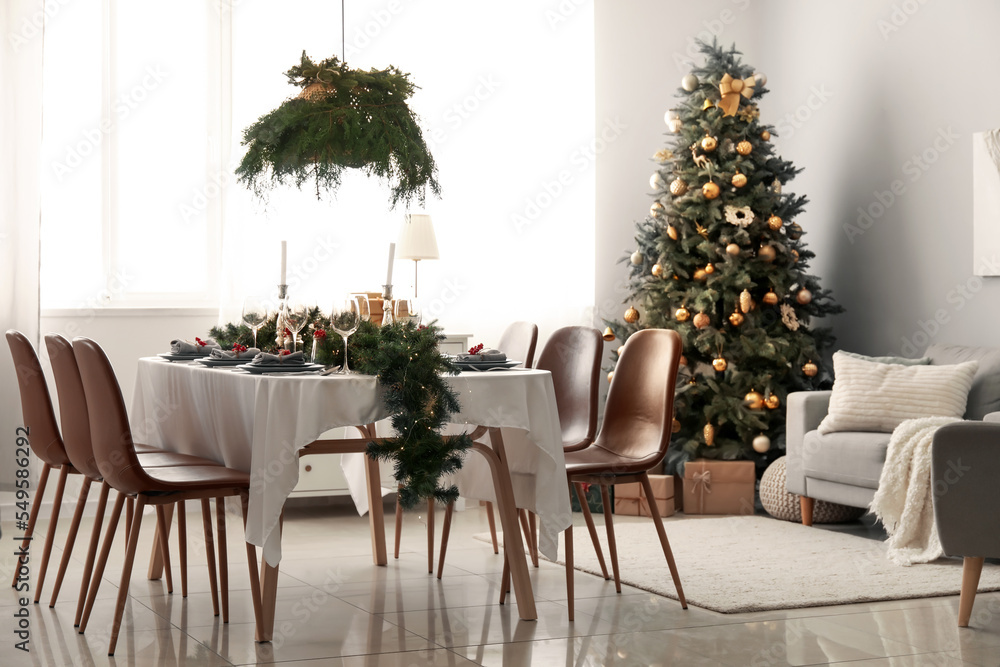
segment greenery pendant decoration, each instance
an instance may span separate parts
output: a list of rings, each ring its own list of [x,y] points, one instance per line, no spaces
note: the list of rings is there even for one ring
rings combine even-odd
[[[298,187],[312,179],[318,199],[324,190],[332,194],[339,187],[344,169],[358,169],[384,180],[391,186],[390,207],[416,200],[423,205],[428,187],[435,196],[440,195],[435,163],[426,143],[416,117],[407,104],[416,87],[405,73],[392,66],[382,70],[353,70],[334,56],[315,63],[303,52],[300,64],[285,72],[289,82],[302,90],[297,96],[289,99],[244,130],[242,144],[249,147],[236,171],[238,179],[262,199],[274,187],[292,182]]]

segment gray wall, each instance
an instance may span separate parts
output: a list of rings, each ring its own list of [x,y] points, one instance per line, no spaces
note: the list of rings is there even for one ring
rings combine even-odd
[[[652,153],[667,142],[663,117],[687,68],[680,64],[694,36],[717,34],[724,45],[735,43],[746,61],[767,74],[770,92],[761,102],[761,120],[777,125],[779,154],[806,170],[784,189],[812,200],[800,219],[809,247],[818,254],[810,268],[848,311],[830,320],[841,348],[867,353],[918,353],[931,341],[1000,346],[994,331],[1000,319],[1000,279],[973,277],[972,254],[971,133],[1000,126],[1000,87],[992,82],[1000,68],[1000,43],[994,34],[1000,23],[1000,4],[986,0],[943,1],[923,0],[808,2],[733,0],[686,2],[596,0],[596,121],[619,115],[629,128],[597,161],[596,299],[603,314],[620,317],[624,269],[614,262],[633,245],[634,223],[648,211]],[[873,216],[859,221],[859,206]]]

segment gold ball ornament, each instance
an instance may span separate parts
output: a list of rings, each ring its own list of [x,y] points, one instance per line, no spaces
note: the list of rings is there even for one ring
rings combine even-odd
[[[663,214],[665,210],[664,206],[658,201],[653,203],[650,207],[650,214],[653,216],[659,216]]]
[[[712,136],[708,135],[702,139],[700,144],[702,149],[707,152],[711,152],[715,150],[718,146],[718,142],[716,138]]]
[[[617,354],[620,359],[624,351],[625,346],[624,345],[620,345],[616,351],[616,355]]]
[[[714,370],[718,372],[722,372],[726,370],[728,366],[728,363],[726,359],[720,356],[713,359],[712,364]]]
[[[771,448],[771,442],[767,435],[761,434],[753,438],[752,445],[754,451],[761,453],[765,453]]]
[[[714,199],[718,197],[721,191],[720,187],[716,184],[711,181],[702,185],[702,192],[705,198],[710,200]]]
[[[772,290],[765,294],[762,300],[765,304],[772,305],[776,305],[779,300],[777,294]]]
[[[734,257],[740,255],[742,249],[737,243],[731,243],[726,246],[726,253],[729,255]]]
[[[781,404],[779,397],[775,394],[769,394],[765,400],[765,404],[768,409],[774,410],[779,408]]]
[[[776,215],[772,215],[768,218],[767,223],[768,226],[772,231],[776,231],[780,230],[783,224],[783,220],[778,216]]]
[[[669,189],[670,193],[675,196],[680,196],[686,193],[688,189],[688,186],[686,182],[679,178],[678,178],[670,183]]]
[[[698,268],[700,269],[696,269],[693,275],[694,280],[698,281],[702,281],[706,279],[708,274],[704,269]]]
[[[743,156],[746,156],[750,154],[752,150],[752,145],[749,141],[743,140],[738,143],[736,147],[736,152]]]
[[[651,271],[652,275],[658,277],[662,275],[663,271],[662,267],[659,263],[652,265]]]
[[[796,263],[799,261],[799,254],[797,250],[792,249],[790,252],[793,262]]]
[[[750,390],[752,391],[745,395],[744,401],[744,405],[751,410],[758,410],[763,408],[765,404],[764,402],[764,398],[760,393],[755,390]]]
[[[774,247],[769,245],[764,245],[760,247],[758,253],[758,257],[763,260],[767,262],[773,262],[776,257],[776,251]]]
[[[638,321],[640,317],[639,312],[633,307],[629,307],[624,314],[624,320],[628,323],[634,323]]]
[[[802,366],[802,370],[804,374],[808,377],[813,377],[817,375],[818,371],[818,366],[810,360]]]
[[[710,317],[704,313],[697,313],[692,320],[695,327],[699,329],[702,329],[710,325],[711,321]]]
[[[715,430],[714,426],[710,424],[706,424],[703,429],[703,435],[707,446],[713,446],[715,437]]]
[[[612,330],[610,326],[607,326],[602,335],[604,340],[609,342],[614,341],[616,337]]]
[[[644,259],[642,253],[638,250],[637,250],[630,255],[630,260],[633,265],[641,265]]]
[[[793,240],[798,240],[802,234],[802,230],[801,226],[793,222],[789,226],[786,233],[789,238]]]
[[[796,300],[799,304],[804,305],[809,304],[812,300],[812,295],[810,291],[804,288],[798,291],[796,296]]]
[[[715,272],[715,268],[713,264],[712,263],[708,263],[704,268],[705,273],[710,274],[711,274]]]
[[[690,311],[683,306],[682,306],[675,311],[675,319],[680,322],[684,322],[690,319]]]
[[[745,288],[741,293],[739,297],[739,302],[740,308],[743,313],[749,313],[753,306],[752,298],[749,292]]]
[[[667,233],[668,237],[672,240],[677,240],[679,235],[677,229],[671,225],[668,225],[667,229]]]
[[[767,130],[763,130],[760,134],[760,138],[765,141],[769,141],[771,137],[771,133]]]
[[[733,186],[739,188],[743,187],[747,184],[748,180],[744,174],[738,172],[732,177],[731,182]]]
[[[681,423],[675,417],[672,421],[672,427],[671,429],[672,433],[678,433],[681,429]]]
[[[730,323],[734,326],[739,326],[745,321],[744,315],[737,310],[729,316]]]
[[[607,381],[610,383],[612,382],[614,371],[612,371],[608,373],[607,377]]]

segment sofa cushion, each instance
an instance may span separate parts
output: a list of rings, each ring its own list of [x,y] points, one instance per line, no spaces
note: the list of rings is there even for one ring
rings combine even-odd
[[[869,356],[847,351],[840,350],[840,353],[855,359],[860,359],[872,362],[888,364],[895,364],[907,366],[918,365],[928,365],[932,363],[932,359],[926,356],[919,358],[913,358],[889,356]]]
[[[816,430],[806,433],[803,445],[803,469],[806,477],[841,483],[873,489],[877,489],[885,460],[888,444],[891,437],[891,433],[861,432],[838,432],[822,434]]]
[[[955,364],[968,361],[979,361],[979,368],[974,378],[969,394],[964,418],[970,420],[982,420],[986,414],[1000,410],[1000,348],[990,347],[972,347],[956,345],[934,344],[927,349],[925,356],[930,357],[935,365]]]
[[[824,434],[839,431],[872,431],[889,433],[902,422],[908,419],[939,416],[961,418],[965,412],[969,391],[978,366],[977,360],[948,366],[926,365],[907,366],[877,363],[854,358],[838,352],[833,355],[835,378],[828,413],[817,429]]]

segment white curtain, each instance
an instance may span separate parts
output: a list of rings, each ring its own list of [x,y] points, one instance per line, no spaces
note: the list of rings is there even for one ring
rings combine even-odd
[[[47,5],[41,0],[5,0],[0,5],[0,35],[4,39],[0,51],[0,278],[3,288],[0,292],[0,330],[16,329],[22,331],[37,346],[39,334],[39,185],[42,103],[42,29]],[[22,424],[19,395],[12,362],[5,345],[0,357],[0,471],[0,490],[7,491],[13,489],[15,429]]]

